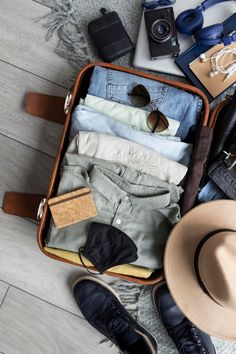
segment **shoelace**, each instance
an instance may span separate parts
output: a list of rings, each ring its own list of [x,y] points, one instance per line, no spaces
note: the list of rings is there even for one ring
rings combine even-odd
[[[201,354],[207,354],[206,350],[202,347],[202,342],[200,341],[197,328],[187,320],[185,318],[175,329],[171,331],[171,336],[172,334],[175,339],[176,337],[177,346],[181,353],[188,353],[188,347],[193,347],[193,345],[196,349],[196,353]]]
[[[99,326],[109,337],[114,343],[117,343],[117,335],[120,335],[121,331],[123,334],[124,330],[124,321],[120,319],[119,315],[121,314],[120,310],[116,307],[114,303],[109,304],[110,310],[103,313],[96,321],[97,326]]]

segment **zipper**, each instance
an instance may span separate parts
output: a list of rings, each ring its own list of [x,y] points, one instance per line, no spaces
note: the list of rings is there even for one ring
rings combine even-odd
[[[44,208],[46,204],[46,198],[43,198],[40,203],[38,208],[37,215],[37,220],[41,220],[43,214]]]
[[[73,92],[69,91],[66,97],[64,105],[64,113],[67,114],[69,110],[71,101],[72,99],[72,93]]]

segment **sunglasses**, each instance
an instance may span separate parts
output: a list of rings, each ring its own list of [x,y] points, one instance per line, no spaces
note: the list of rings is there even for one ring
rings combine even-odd
[[[151,97],[147,89],[142,85],[138,85],[134,87],[129,95],[131,99],[132,104],[137,107],[144,107],[148,105],[151,105],[152,109],[147,118],[147,124],[150,129],[151,129],[152,133],[157,132],[159,133],[164,131],[165,130],[169,127],[169,123],[167,118],[156,106],[151,99]]]

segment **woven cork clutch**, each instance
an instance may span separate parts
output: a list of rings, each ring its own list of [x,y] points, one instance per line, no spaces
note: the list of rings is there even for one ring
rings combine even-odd
[[[48,204],[50,208],[55,226],[57,228],[61,228],[96,216],[97,214],[96,208],[92,197],[90,189],[86,188],[83,188],[78,190],[62,195],[52,198],[48,200]]]

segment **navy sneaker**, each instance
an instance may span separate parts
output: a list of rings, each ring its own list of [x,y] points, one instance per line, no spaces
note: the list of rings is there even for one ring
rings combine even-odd
[[[174,342],[180,354],[216,354],[214,346],[211,340],[210,336],[204,333],[191,323],[179,309],[173,299],[167,287],[166,283],[162,283],[155,286],[152,293],[153,297],[153,302],[156,309],[166,329],[168,334]]]
[[[122,354],[156,354],[158,351],[157,343],[154,337],[145,329],[135,321],[125,309],[117,297],[113,289],[102,281],[90,276],[82,276],[77,280],[73,286],[73,293],[76,301],[82,313],[87,321],[100,332],[114,343],[118,347]]]

